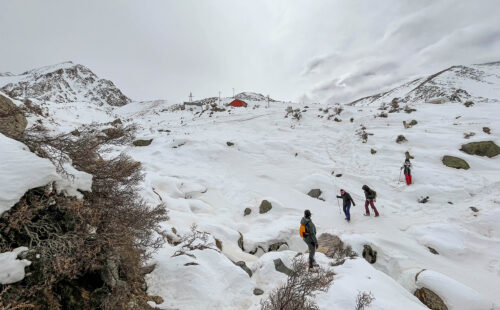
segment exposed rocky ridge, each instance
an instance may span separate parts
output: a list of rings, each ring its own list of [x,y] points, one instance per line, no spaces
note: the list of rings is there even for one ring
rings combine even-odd
[[[91,102],[101,104],[108,104],[114,106],[122,106],[132,101],[126,96],[110,81],[105,79],[101,79],[85,66],[68,62],[27,71],[19,75],[3,75],[0,79],[0,89],[13,98],[18,99],[30,98],[45,101],[51,101],[60,103],[67,102]]]
[[[426,102],[433,98],[442,97],[449,101],[453,101],[464,102],[468,100],[477,101],[487,101],[493,98],[482,97],[484,93],[479,94],[475,93],[471,86],[482,88],[483,87],[487,88],[491,84],[500,82],[500,62],[494,62],[485,64],[465,66],[461,65],[457,66],[452,66],[448,68],[431,75],[413,80],[392,89],[388,91],[361,98],[349,103],[349,105],[367,105],[376,103],[389,102],[394,98],[399,98],[399,102],[404,103],[409,103]]]
[[[235,94],[235,98],[243,100],[261,101],[265,101],[267,100],[267,96],[264,96],[263,94],[252,92],[242,92],[236,95]],[[269,97],[269,101],[271,102],[275,102],[277,101]]]

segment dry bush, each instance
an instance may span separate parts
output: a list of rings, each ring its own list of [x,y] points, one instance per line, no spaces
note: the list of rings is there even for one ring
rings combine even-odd
[[[261,302],[261,310],[314,310],[319,309],[313,299],[316,292],[327,292],[334,277],[334,271],[318,267],[309,272],[309,266],[305,259],[301,257],[295,257],[292,264],[293,274],[288,278],[286,283],[271,292],[267,299]]]
[[[366,292],[359,292],[356,299],[356,305],[355,310],[364,310],[367,308],[371,306],[371,304],[375,298],[370,291],[369,293]]]
[[[191,232],[181,237],[180,242],[178,242],[182,244],[181,248],[174,253],[171,257],[174,257],[182,255],[186,255],[195,258],[197,257],[193,254],[188,252],[196,250],[203,250],[210,249],[219,252],[216,247],[214,243],[209,241],[210,234],[207,232],[198,231],[196,223],[191,226]]]
[[[9,303],[21,305],[28,300],[40,309],[151,309],[147,302],[150,298],[144,291],[144,277],[141,268],[154,251],[164,243],[158,223],[168,219],[165,205],[149,206],[139,196],[138,187],[143,178],[140,164],[124,154],[105,160],[100,153],[112,144],[121,144],[130,141],[130,130],[123,128],[127,135],[111,140],[103,139],[102,134],[95,126],[82,128],[80,136],[68,134],[51,137],[43,130],[29,133],[26,138],[27,144],[41,155],[48,158],[63,170],[66,162],[71,161],[76,168],[93,175],[92,192],[83,192],[83,201],[58,195],[54,187],[29,190],[20,201],[0,218],[0,251],[7,251],[20,246],[27,246],[30,250],[23,255],[34,263],[26,268],[27,274],[24,280],[9,286],[14,288],[7,291],[3,297],[4,306]],[[0,290],[7,287],[0,285]]]

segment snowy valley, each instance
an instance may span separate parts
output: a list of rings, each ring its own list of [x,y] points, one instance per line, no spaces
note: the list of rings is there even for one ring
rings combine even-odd
[[[112,82],[99,78],[84,66],[67,63],[31,70],[20,75],[0,74],[0,93],[3,97],[0,108],[0,165],[3,176],[0,185],[0,210],[3,218],[27,190],[56,182],[58,189],[70,196],[81,197],[81,192],[90,190],[91,176],[65,164],[72,177],[60,173],[49,160],[37,156],[14,137],[22,141],[16,109],[3,102],[10,101],[25,114],[27,129],[44,128],[52,135],[76,133],[89,124],[106,134],[106,130],[134,126],[134,142],[106,146],[106,157],[123,153],[141,163],[145,177],[140,184],[141,197],[150,205],[165,204],[170,220],[163,221],[157,232],[166,242],[148,261],[156,267],[145,276],[147,293],[162,298],[149,304],[160,309],[261,309],[261,301],[288,279],[280,263],[290,268],[294,257],[305,254],[307,247],[299,235],[299,225],[305,209],[309,209],[320,236],[337,236],[356,253],[356,257],[339,260],[329,254],[330,241],[321,242],[315,257],[319,265],[336,273],[327,292],[318,292],[314,299],[320,309],[356,309],[356,298],[360,292],[371,292],[374,298],[369,310],[429,309],[414,294],[424,288],[434,292],[448,310],[500,310],[500,160],[500,62],[478,65],[457,66],[403,84],[389,91],[344,104],[280,102],[256,93],[240,93],[235,97],[248,103],[247,108],[228,105],[234,98],[208,98],[199,105],[171,104],[163,100],[143,102],[130,101]],[[0,278],[2,285],[30,278],[30,262],[17,254],[28,249],[20,247],[0,255]],[[381,216],[365,216],[363,184],[377,191],[376,205]],[[351,222],[346,221],[337,199],[340,189],[348,190],[357,204],[351,208]],[[407,186],[400,174],[406,152],[412,157],[414,184]],[[193,223],[204,238],[193,242],[207,246],[203,249],[186,249],[186,236],[191,234]],[[449,167],[443,163],[443,156],[458,157],[466,162],[466,170]],[[465,146],[470,143],[487,141],[493,144]],[[316,188],[316,198],[307,195]]]

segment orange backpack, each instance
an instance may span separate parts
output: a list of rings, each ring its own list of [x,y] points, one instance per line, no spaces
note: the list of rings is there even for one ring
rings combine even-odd
[[[300,225],[299,233],[302,238],[305,238],[306,230],[304,225]]]

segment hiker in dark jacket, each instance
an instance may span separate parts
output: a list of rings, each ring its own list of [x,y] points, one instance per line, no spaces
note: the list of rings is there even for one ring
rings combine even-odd
[[[352,198],[349,193],[348,193],[343,189],[340,190],[341,194],[340,196],[335,196],[338,198],[342,198],[343,200],[343,210],[345,214],[346,218],[345,218],[349,223],[350,221],[350,212],[351,202],[354,207],[355,205],[355,204]]]
[[[400,168],[403,169],[404,169],[404,173],[407,186],[412,184],[411,167],[411,163],[409,159],[407,158],[406,157],[404,165]]]
[[[301,221],[301,225],[305,225],[304,239],[303,237],[304,242],[308,245],[309,253],[309,268],[313,268],[314,265],[316,265],[314,260],[315,252],[318,247],[318,242],[316,236],[316,228],[311,219],[311,213],[308,209],[304,211],[304,216]]]
[[[380,216],[374,204],[374,201],[376,197],[376,192],[368,187],[367,185],[363,185],[362,188],[364,191],[366,200],[365,203],[365,211],[366,211],[365,215],[369,217],[370,213],[368,206],[371,205],[376,217]]]

